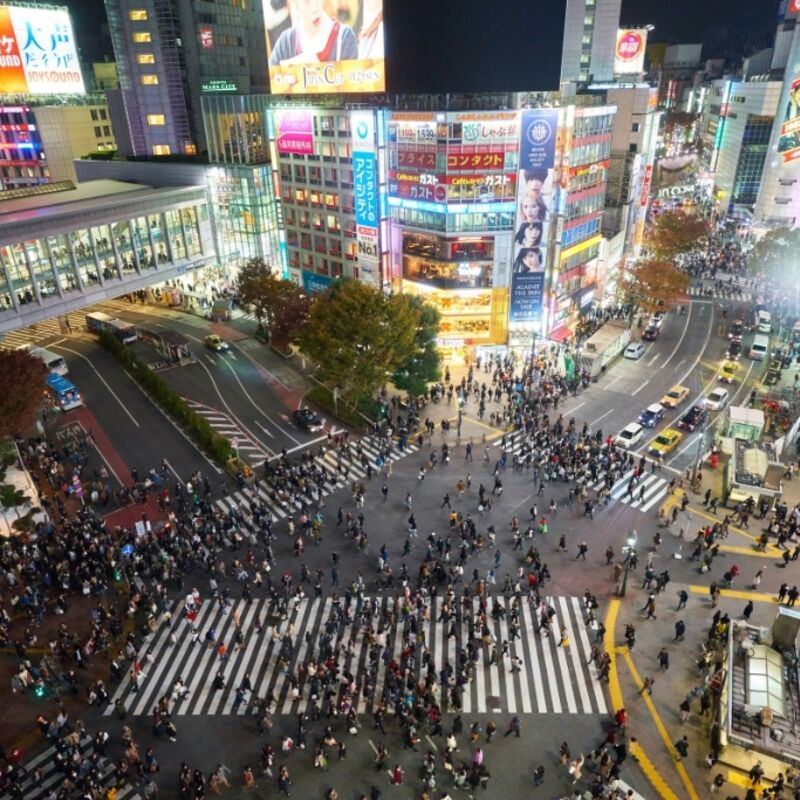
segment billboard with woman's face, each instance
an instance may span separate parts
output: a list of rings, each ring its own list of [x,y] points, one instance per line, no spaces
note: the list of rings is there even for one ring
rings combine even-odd
[[[269,78],[272,93],[299,95],[337,93],[382,92],[385,86],[383,0],[273,0],[263,0],[269,62]]]

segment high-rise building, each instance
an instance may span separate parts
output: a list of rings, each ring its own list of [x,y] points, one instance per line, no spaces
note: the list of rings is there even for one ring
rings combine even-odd
[[[267,59],[261,0],[236,0],[222,5],[209,0],[105,0],[121,88],[108,94],[120,152],[126,155],[155,156],[177,154],[194,154],[205,149],[201,95],[224,92],[246,94],[265,91],[267,84]]]
[[[570,82],[585,83],[591,81],[607,81],[613,79],[614,69],[614,57],[622,0],[567,0],[562,59],[561,82]]]

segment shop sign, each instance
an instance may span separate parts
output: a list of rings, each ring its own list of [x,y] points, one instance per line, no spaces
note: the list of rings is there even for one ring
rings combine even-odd
[[[436,152],[421,152],[414,149],[400,149],[397,154],[398,162],[398,167],[414,168],[421,169],[434,169],[436,166]]]
[[[378,201],[375,153],[366,152],[354,152],[352,156],[353,160],[355,213],[357,225],[361,225],[369,227],[376,228],[378,221]]]
[[[505,140],[517,140],[519,133],[518,119],[516,117],[512,120],[503,120],[493,119],[482,121],[467,121],[462,124],[462,143],[467,144],[478,144],[500,139]]]
[[[447,160],[447,167],[448,171],[470,170],[498,170],[503,168],[505,159],[505,155],[503,151],[490,151],[492,152],[470,154],[458,153],[448,153]]]
[[[238,88],[237,84],[231,81],[223,79],[205,81],[201,86],[201,91],[205,93],[238,92]]]
[[[437,140],[437,125],[435,121],[400,121],[395,123],[394,132],[394,140],[399,143],[418,144],[436,144]],[[390,128],[390,140],[392,140],[392,128]]]
[[[309,109],[275,109],[274,114],[276,134],[275,139],[278,152],[282,154],[314,155],[313,115]]]
[[[647,165],[645,168],[640,201],[640,206],[645,207],[647,206],[650,194],[650,189],[652,178],[652,165]]]
[[[781,125],[778,146],[778,152],[782,154],[783,163],[790,163],[800,159],[800,75],[795,74],[790,86],[785,109],[784,120]]]
[[[364,260],[374,262],[379,261],[379,252],[377,230],[372,233],[367,233],[363,228],[358,231],[358,252],[359,262]]]
[[[614,65],[614,75],[634,75],[643,72],[647,38],[647,29],[620,29],[617,34]]]

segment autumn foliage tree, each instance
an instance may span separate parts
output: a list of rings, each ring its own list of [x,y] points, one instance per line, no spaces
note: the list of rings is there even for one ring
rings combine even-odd
[[[755,244],[749,255],[748,260],[751,269],[756,272],[762,272],[777,281],[786,285],[796,285],[800,279],[800,230],[783,227],[768,232]]]
[[[240,271],[237,280],[237,292],[242,304],[252,306],[256,317],[267,332],[270,343],[279,348],[284,348],[296,341],[300,330],[307,319],[311,303],[311,297],[296,285],[278,277],[262,259],[251,259]]]
[[[0,440],[15,434],[26,435],[33,426],[43,401],[47,369],[43,361],[24,350],[12,350],[0,349]]]
[[[645,251],[656,261],[661,262],[674,260],[677,256],[691,251],[697,248],[700,242],[708,236],[710,229],[708,223],[703,220],[695,214],[680,210],[666,211],[654,219],[650,224],[644,242]]]
[[[633,311],[638,310],[650,313],[668,308],[676,302],[686,291],[688,284],[688,277],[684,272],[668,261],[652,259],[637,260],[623,263],[617,283],[618,298],[622,303],[630,304]]]

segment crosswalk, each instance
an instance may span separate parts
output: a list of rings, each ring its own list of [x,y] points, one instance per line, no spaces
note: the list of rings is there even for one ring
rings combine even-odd
[[[181,678],[188,691],[184,697],[174,699],[173,717],[207,715],[241,715],[248,712],[248,702],[235,706],[236,691],[247,674],[253,688],[250,699],[275,697],[274,714],[295,715],[306,710],[311,702],[308,683],[301,681],[298,692],[292,684],[292,675],[300,677],[299,664],[319,654],[315,646],[324,632],[329,634],[343,671],[358,677],[369,671],[373,677],[368,694],[361,691],[351,704],[362,715],[376,709],[383,694],[386,674],[407,644],[402,621],[396,625],[385,622],[393,617],[385,610],[395,599],[377,597],[377,609],[368,597],[355,604],[354,614],[332,617],[333,598],[307,597],[294,603],[282,621],[269,600],[240,601],[227,608],[209,600],[202,603],[194,624],[184,619],[182,603],[175,608],[170,621],[145,640],[138,656],[144,677],[135,693],[126,675],[103,713],[109,717],[119,699],[133,716],[147,715],[162,696],[171,697],[176,679]],[[472,680],[465,686],[461,701],[463,712],[606,714],[607,706],[595,667],[589,665],[591,629],[586,626],[579,597],[548,597],[546,602],[556,611],[548,635],[537,634],[539,610],[523,602],[520,615],[520,636],[511,642],[507,617],[486,620],[494,641],[510,641],[510,656],[518,656],[519,671],[512,672],[509,658],[490,665],[490,652],[474,625],[479,603],[473,599],[470,614],[460,606],[454,624],[439,619],[444,598],[430,599],[430,622],[421,621],[417,645],[426,644],[438,673],[448,663],[455,668],[460,650],[472,639],[479,647],[479,658]],[[386,658],[371,655],[368,626],[386,635]],[[229,658],[222,661],[215,647],[203,643],[203,636],[211,627],[217,632],[217,642],[231,643]],[[238,651],[232,646],[237,619],[245,640]],[[559,647],[559,631],[563,625],[571,644]],[[213,689],[213,680],[222,671],[225,689]],[[446,709],[450,701],[449,692],[441,691],[441,703]],[[197,642],[192,641],[192,624],[201,634]],[[499,602],[509,611],[509,601],[500,597]],[[420,658],[414,668],[420,678]],[[284,637],[292,643],[287,649]]]
[[[22,782],[24,800],[43,800],[52,792],[57,792],[67,775],[59,769],[56,759],[57,749],[54,744],[23,764],[29,776]],[[115,784],[115,767],[109,758],[100,757],[97,764],[100,778],[100,783],[105,789]],[[117,800],[141,800],[141,796],[130,784],[123,787],[118,787]],[[93,752],[93,738],[87,735],[82,738],[78,746],[82,760],[90,758]],[[41,769],[41,780],[37,786],[34,781],[34,774]],[[0,800],[10,800],[10,795],[6,792],[0,794]]]
[[[620,502],[643,512],[647,512],[656,506],[667,494],[669,490],[667,481],[658,473],[645,473],[632,483],[634,470],[630,469],[612,484],[609,494],[611,501]],[[505,451],[510,456],[520,453],[525,449],[525,433],[519,430],[513,432],[505,438]],[[595,492],[605,487],[605,472],[601,469],[596,473],[596,477],[591,477],[587,486]],[[495,443],[498,448],[503,448],[502,440]]]
[[[216,409],[184,397],[185,402],[198,414],[204,418],[215,432],[223,436],[236,445],[235,447],[240,457],[252,465],[260,464],[271,455],[270,451],[234,422],[229,415]]]
[[[715,299],[719,300],[749,302],[754,298],[754,292],[743,288],[742,293],[730,293],[724,290],[718,290],[714,287],[705,287],[701,288],[694,284],[687,289],[687,294],[691,297],[706,299]],[[711,295],[707,294],[707,289],[712,289]]]
[[[64,336],[57,318],[50,318],[31,326],[6,332],[0,338],[0,347],[12,349],[28,344],[39,345],[55,338]],[[78,315],[72,314],[69,318],[74,330],[78,330],[82,323],[78,321]]]

